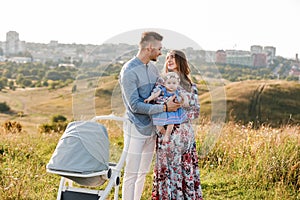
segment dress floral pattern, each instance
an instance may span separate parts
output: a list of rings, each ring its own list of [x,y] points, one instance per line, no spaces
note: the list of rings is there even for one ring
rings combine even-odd
[[[191,121],[199,116],[200,107],[198,101],[197,89],[195,85],[192,85],[192,92],[186,92],[182,87],[181,89],[188,97],[190,106],[186,108],[187,113],[189,120],[188,122],[179,125],[175,125],[171,135],[170,142],[164,143],[162,134],[158,133],[156,149],[156,160],[154,168],[154,173],[152,197],[153,200],[203,200],[200,178],[200,171],[198,165],[198,156],[197,154],[194,133]]]

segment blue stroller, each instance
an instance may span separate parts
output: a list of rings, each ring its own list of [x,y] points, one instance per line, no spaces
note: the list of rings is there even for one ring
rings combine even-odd
[[[104,126],[97,122],[99,120],[114,120],[124,122],[128,119],[112,115],[95,116],[91,121],[76,121],[69,123],[64,133],[60,139],[50,160],[46,167],[47,172],[60,175],[61,179],[56,200],[105,200],[114,186],[114,200],[118,199],[121,172],[126,158],[129,142],[124,142],[123,150],[118,163],[113,163],[109,162],[109,142],[107,130]],[[89,187],[100,186],[107,182],[105,189],[101,190],[90,189]],[[73,182],[86,187],[75,187]]]

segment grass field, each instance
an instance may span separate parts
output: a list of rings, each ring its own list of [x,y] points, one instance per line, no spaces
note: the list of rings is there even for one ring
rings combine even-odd
[[[299,179],[300,167],[300,131],[299,127],[283,127],[280,129],[273,129],[266,127],[256,130],[234,124],[226,124],[223,131],[213,149],[206,155],[200,158],[201,177],[203,192],[206,199],[300,199],[299,191],[300,185]],[[55,199],[59,183],[59,176],[46,173],[45,166],[49,160],[61,134],[18,133],[20,134],[0,134],[0,156],[1,164],[0,173],[1,179],[0,198],[4,200],[15,199]],[[109,131],[114,133],[111,138],[112,156],[115,156],[114,160],[118,160],[116,155],[121,153],[120,151],[123,145],[119,130],[115,124],[108,122],[107,127],[109,127]],[[198,125],[197,138],[199,152],[199,156],[201,151],[201,141],[205,140],[205,133],[207,133],[209,128],[207,125]],[[150,171],[148,176],[143,195],[143,199],[151,199],[152,175]]]
[[[209,133],[213,123],[203,118],[195,125],[201,175],[202,186],[205,199],[213,200],[218,199],[267,199],[271,200],[278,199],[300,199],[300,127],[296,125],[283,125],[275,128],[265,125],[257,129],[253,129],[252,123],[227,122],[224,126],[221,133],[214,142],[209,142]],[[0,92],[1,101],[5,101],[13,108],[13,112],[8,114],[0,114],[0,199],[7,200],[31,200],[42,199],[49,200],[56,199],[56,195],[59,184],[60,176],[46,173],[45,167],[49,160],[61,135],[60,133],[45,134],[38,131],[39,125],[49,122],[52,115],[59,114],[66,116],[69,120],[73,120],[72,109],[72,98],[70,87],[52,91],[41,89],[9,91]],[[120,126],[110,121],[103,121],[110,134],[111,158],[116,161],[121,152],[123,145],[123,140]],[[14,134],[5,131],[2,125],[6,120],[19,122],[23,128],[21,133]],[[142,199],[147,200],[151,198],[152,178],[151,170],[148,175]],[[96,99],[97,113],[102,113],[101,109],[105,110],[102,114],[109,114],[109,102],[105,99]],[[16,114],[21,111],[25,114],[20,117]],[[203,149],[211,148],[207,153],[203,153]]]

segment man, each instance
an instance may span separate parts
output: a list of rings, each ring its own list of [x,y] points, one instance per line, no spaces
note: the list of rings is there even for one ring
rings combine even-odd
[[[180,106],[180,104],[173,102],[175,96],[169,101],[163,105],[144,103],[144,100],[149,97],[152,90],[159,76],[159,70],[149,61],[156,61],[161,54],[163,36],[155,32],[143,32],[141,38],[139,45],[139,50],[136,56],[126,63],[124,65],[120,73],[120,82],[123,100],[126,108],[126,114],[130,122],[130,131],[126,128],[128,124],[124,124],[124,135],[125,141],[129,136],[129,147],[127,156],[123,182],[122,197],[123,200],[139,200],[141,197],[146,175],[150,168],[155,146],[155,127],[152,122],[151,117],[152,114],[168,111],[176,111]]]

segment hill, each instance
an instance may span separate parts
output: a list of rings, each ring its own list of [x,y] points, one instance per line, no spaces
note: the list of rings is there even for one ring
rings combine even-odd
[[[9,90],[0,92],[0,96],[1,102],[6,102],[11,109],[11,113],[0,113],[0,120],[1,124],[7,120],[11,120],[20,122],[23,126],[26,131],[36,131],[38,125],[49,122],[52,115],[59,114],[66,116],[68,119],[72,119],[72,105],[71,86],[70,86],[55,90],[50,90],[46,88],[17,89],[16,91]]]
[[[60,89],[50,90],[46,88],[30,89],[18,89],[15,91],[4,91],[0,92],[0,96],[1,102],[6,102],[12,110],[12,113],[0,114],[0,119],[1,123],[7,120],[12,120],[19,121],[28,131],[35,131],[38,125],[49,122],[51,116],[58,114],[66,116],[68,120],[74,119],[73,112],[77,109],[84,109],[88,108],[87,104],[93,105],[91,113],[98,115],[114,113],[119,115],[123,113],[124,109],[116,77],[112,76],[110,77],[103,77],[98,82],[97,89],[93,88],[91,93],[94,98],[89,99],[87,103],[74,104],[74,99],[77,96],[72,95],[72,84],[66,87]],[[279,126],[289,123],[300,123],[300,84],[296,82],[286,81],[258,81],[246,81],[229,83],[225,86],[226,98],[226,120],[238,122],[246,124],[253,121],[253,125],[266,124],[274,126]],[[211,97],[210,92],[203,89],[205,86],[199,85],[200,94],[201,114],[202,118],[210,117],[211,113]],[[78,91],[80,97],[83,94]],[[22,116],[17,114],[22,112]]]
[[[5,102],[11,108],[11,112],[7,113],[0,113],[0,125],[7,120],[17,121],[21,123],[26,131],[37,131],[37,127],[42,124],[50,122],[51,117],[58,114],[66,117],[70,121],[77,117],[79,111],[80,112],[84,109],[89,109],[89,112],[97,115],[110,114],[112,111],[111,107],[112,105],[111,95],[119,95],[112,92],[116,91],[115,87],[117,83],[117,79],[113,76],[108,77],[103,77],[99,80],[94,79],[85,81],[85,85],[91,82],[98,82],[98,87],[89,88],[89,86],[84,86],[84,89],[79,90],[72,94],[73,83],[65,87],[57,89],[41,88],[34,88],[18,89],[14,91],[10,90],[4,90],[0,92],[0,102]],[[122,99],[118,98],[115,104],[121,107],[123,106]],[[91,98],[83,100],[86,94],[83,90],[89,91]],[[118,109],[115,105],[114,111]],[[73,84],[80,84],[78,81]]]
[[[230,83],[225,86],[226,96],[226,117],[227,121],[232,121],[244,123],[244,124],[252,122],[254,126],[262,124],[265,124],[273,126],[280,126],[284,124],[295,124],[300,122],[300,84],[297,82],[277,80],[253,81],[249,80],[249,81],[234,82]],[[201,112],[205,116],[210,116],[211,109],[210,106],[212,101],[209,93],[200,94],[200,102],[202,106]]]

